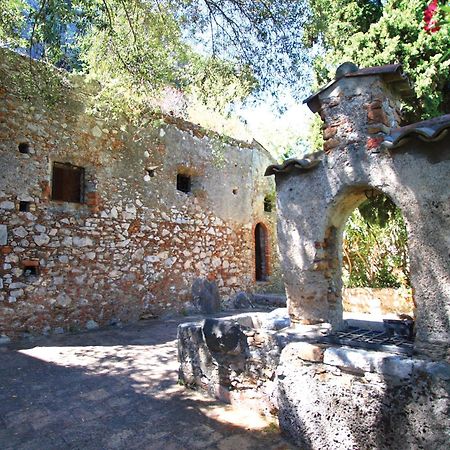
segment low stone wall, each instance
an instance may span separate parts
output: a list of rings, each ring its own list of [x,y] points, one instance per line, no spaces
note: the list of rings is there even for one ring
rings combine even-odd
[[[286,309],[279,309],[272,313],[245,313],[223,319],[214,320],[214,330],[205,331],[209,321],[181,324],[178,329],[178,341],[180,368],[180,380],[187,386],[199,389],[227,403],[240,404],[248,404],[268,415],[277,413],[276,382],[276,370],[286,336],[275,330],[290,325]],[[221,345],[225,341],[232,343],[228,344]],[[212,333],[213,339],[208,338]],[[214,345],[219,342],[219,346]]]
[[[278,398],[280,427],[302,448],[326,450],[371,449],[448,449],[448,434],[450,430],[449,408],[450,380],[450,363],[412,359],[385,353],[339,347],[323,348],[314,346],[314,351],[302,344],[292,343],[283,350],[278,371]]]
[[[342,295],[344,312],[348,312],[369,313],[382,315],[395,314],[397,315],[404,314],[414,317],[414,303],[411,291],[405,289],[383,288],[367,288],[344,288]]]
[[[352,348],[316,342],[331,329],[323,325],[286,327],[289,323],[286,308],[270,313],[247,313],[223,319],[212,319],[199,323],[188,323],[179,326],[178,333],[180,368],[180,380],[187,386],[200,389],[225,402],[237,404],[245,404],[265,414],[278,414],[281,429],[301,448],[327,450],[411,449],[428,448],[435,450],[447,449],[450,420],[448,413],[450,406],[450,366],[441,348],[426,348],[413,357],[392,353]]]

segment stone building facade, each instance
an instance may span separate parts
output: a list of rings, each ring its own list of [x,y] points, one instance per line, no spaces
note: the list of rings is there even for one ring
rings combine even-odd
[[[83,81],[75,80],[64,96],[51,106],[46,106],[38,91],[27,97],[20,93],[17,84],[18,75],[27,69],[29,61],[3,50],[0,69],[0,333],[4,339],[29,333],[59,332],[88,328],[160,314],[165,311],[190,312],[193,308],[191,289],[194,279],[201,278],[215,281],[224,301],[240,290],[270,289],[277,281],[277,259],[274,223],[275,208],[269,205],[274,193],[274,184],[263,177],[264,168],[273,160],[259,144],[250,145],[210,133],[193,124],[168,116],[148,119],[146,126],[135,127],[123,120],[119,122],[86,113],[86,102],[90,98]]]

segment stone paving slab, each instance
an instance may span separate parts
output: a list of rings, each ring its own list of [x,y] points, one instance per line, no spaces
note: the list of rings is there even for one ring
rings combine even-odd
[[[132,326],[76,334],[37,338],[32,342],[0,347],[0,450],[103,449],[193,450],[197,449],[240,450],[263,449],[285,450],[294,448],[280,436],[277,427],[253,412],[223,404],[177,384],[177,356],[176,333],[179,320],[140,322]]]

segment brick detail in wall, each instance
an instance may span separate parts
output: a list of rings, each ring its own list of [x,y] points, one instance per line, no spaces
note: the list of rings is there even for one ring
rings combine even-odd
[[[100,210],[101,204],[101,198],[99,193],[97,192],[90,192],[86,193],[86,203],[93,212],[97,212]]]
[[[384,125],[388,127],[389,123],[388,117],[384,109],[382,101],[377,99],[367,105],[367,116],[368,124],[380,124]]]

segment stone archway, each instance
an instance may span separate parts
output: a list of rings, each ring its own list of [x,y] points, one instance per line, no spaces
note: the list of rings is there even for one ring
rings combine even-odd
[[[407,227],[410,265],[410,279],[416,305],[416,342],[446,342],[450,327],[449,279],[448,264],[448,190],[448,181],[444,175],[446,169],[444,164],[425,164],[421,148],[410,147],[409,152],[399,152],[392,155],[368,153],[364,148],[345,153],[334,152],[323,156],[313,164],[300,163],[295,160],[277,168],[276,177],[279,211],[278,240],[291,320],[301,324],[330,323],[334,330],[343,329],[339,251],[342,240],[342,230],[348,215],[365,199],[364,190],[377,189],[389,196],[401,210]],[[412,150],[418,153],[411,157]]]
[[[385,193],[382,189],[373,187],[369,185],[357,185],[355,186],[346,186],[335,198],[328,210],[323,241],[316,241],[315,245],[318,251],[316,252],[314,269],[323,272],[325,278],[328,282],[327,297],[327,304],[331,317],[331,321],[336,328],[342,327],[343,311],[343,294],[344,290],[343,275],[343,241],[344,229],[351,214],[368,199],[368,195],[375,196],[381,195],[392,201],[404,218],[402,208],[397,205],[390,195]],[[404,311],[405,314],[413,315],[415,314]],[[382,310],[378,311],[380,317],[382,314]],[[372,309],[371,313],[376,312]]]
[[[410,280],[416,303],[416,342],[448,342],[450,331],[450,264],[448,256],[449,229],[450,155],[449,127],[450,115],[399,128],[400,114],[399,93],[406,92],[408,87],[399,65],[391,65],[351,73],[338,78],[305,101],[313,112],[319,112],[323,122],[325,144],[321,154],[299,160],[287,160],[283,164],[269,167],[265,175],[276,175],[278,223],[278,242],[291,319],[304,324],[331,323],[333,329],[342,328],[341,280],[336,276],[339,265],[340,230],[349,214],[363,198],[364,190],[368,188],[378,189],[390,197],[401,210],[407,227],[410,268]]]

